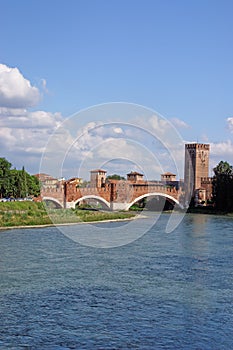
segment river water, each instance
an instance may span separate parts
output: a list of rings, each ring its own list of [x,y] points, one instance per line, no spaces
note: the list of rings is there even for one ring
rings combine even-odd
[[[175,231],[169,234],[163,231],[168,217],[164,213],[145,235],[129,244],[120,247],[105,249],[84,246],[71,240],[54,227],[0,231],[0,349],[48,349],[52,350],[77,349],[149,349],[228,350],[233,349],[233,219],[224,217],[199,215],[186,215]],[[84,233],[88,226],[83,224],[77,228]],[[104,227],[111,229],[116,223],[106,223]],[[143,219],[137,219],[137,227],[143,226]]]

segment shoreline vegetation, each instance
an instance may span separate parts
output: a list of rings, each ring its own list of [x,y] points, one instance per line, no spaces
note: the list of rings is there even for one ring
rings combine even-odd
[[[17,201],[13,202],[0,202],[0,230],[15,228],[25,228],[40,227],[75,224],[86,223],[93,223],[111,221],[131,220],[136,218],[138,211],[135,210],[126,212],[122,211],[112,212],[97,210],[67,209],[55,209],[47,208],[43,202]],[[229,217],[233,217],[233,213],[220,212],[211,207],[197,207],[187,209],[187,214],[222,215]]]
[[[70,224],[107,221],[116,220],[129,220],[134,218],[136,214],[132,212],[114,212],[98,211],[74,209],[49,209],[41,202],[35,202],[23,201],[21,202],[0,202],[0,229],[25,227],[23,228],[32,227],[50,226]]]
[[[202,207],[191,207],[187,209],[187,213],[190,214],[196,214],[213,215],[218,215],[222,216],[233,217],[233,212],[229,212],[225,211],[217,210],[213,207],[204,206]]]

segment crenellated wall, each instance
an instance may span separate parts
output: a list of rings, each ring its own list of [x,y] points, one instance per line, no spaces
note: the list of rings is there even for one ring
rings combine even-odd
[[[55,189],[42,189],[41,194],[41,200],[50,199],[60,203],[62,207],[75,207],[75,204],[79,201],[86,198],[93,198],[101,200],[111,209],[124,209],[128,207],[130,203],[135,202],[137,198],[151,194],[155,195],[159,193],[174,199],[174,201],[179,202],[180,196],[183,193],[179,190],[177,190],[175,186],[169,186],[161,184],[148,182],[132,183],[131,181],[121,180],[112,180],[100,187],[78,187],[75,183],[67,181],[63,187]]]

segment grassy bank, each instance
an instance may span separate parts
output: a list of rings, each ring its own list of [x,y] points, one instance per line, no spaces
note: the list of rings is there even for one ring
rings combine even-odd
[[[135,214],[128,212],[106,212],[96,211],[65,209],[46,209],[43,203],[28,202],[26,201],[24,202],[0,202],[0,227],[22,226],[33,225],[61,224],[68,223],[88,222],[95,221],[111,220],[133,218]]]

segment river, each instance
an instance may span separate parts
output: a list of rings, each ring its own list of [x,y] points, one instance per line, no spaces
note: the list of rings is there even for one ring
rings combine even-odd
[[[108,249],[97,248],[80,244],[70,239],[55,227],[10,230],[0,232],[0,349],[47,349],[54,350],[77,349],[145,349],[229,350],[233,348],[233,219],[225,217],[202,215],[186,215],[176,229],[171,233],[165,233],[164,228],[168,218],[168,214],[163,214],[156,223],[142,236],[128,244]],[[116,223],[102,223],[92,227],[105,227],[109,233]],[[88,234],[89,226],[83,224],[75,227],[84,235]],[[145,219],[134,220],[139,231],[144,229]],[[118,228],[124,231],[124,224],[118,224]]]

